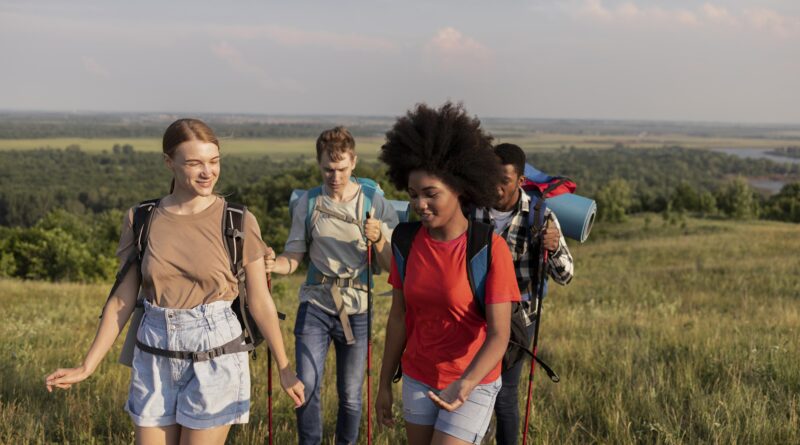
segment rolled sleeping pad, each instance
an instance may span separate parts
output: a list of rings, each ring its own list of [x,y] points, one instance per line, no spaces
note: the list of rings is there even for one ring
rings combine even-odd
[[[565,193],[560,195],[546,199],[547,206],[554,212],[560,224],[563,235],[583,243],[588,237],[593,225],[597,210],[595,201],[579,195],[569,193]]]
[[[408,222],[410,214],[410,203],[407,201],[391,200],[387,201],[392,205],[396,212],[398,217],[398,222]]]
[[[397,214],[399,222],[407,222],[410,214],[410,203],[407,201],[391,200],[387,200],[393,207]],[[294,189],[291,194],[289,203],[290,213],[291,214],[297,201],[306,191],[301,189]]]

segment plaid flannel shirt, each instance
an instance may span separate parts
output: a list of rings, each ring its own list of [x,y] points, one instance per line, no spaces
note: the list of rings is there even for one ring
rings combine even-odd
[[[509,224],[503,231],[501,235],[507,242],[513,258],[518,285],[524,299],[531,299],[528,291],[533,263],[538,258],[532,257],[529,247],[528,237],[532,233],[527,224],[531,198],[524,191],[520,189],[520,197]],[[549,254],[548,261],[550,276],[558,283],[564,285],[570,282],[573,276],[573,261],[562,232],[559,241],[559,245],[556,251]],[[472,215],[475,220],[494,225],[494,221],[488,208],[477,208]],[[547,207],[545,217],[561,232],[560,225],[554,213]]]

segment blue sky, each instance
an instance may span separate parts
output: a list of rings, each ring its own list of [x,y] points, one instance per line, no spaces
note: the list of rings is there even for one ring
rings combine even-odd
[[[158,2],[140,1],[0,2],[0,108],[29,110],[144,111],[296,114],[398,115],[418,102],[463,101],[470,112],[487,117],[525,117],[800,123],[800,2],[776,0],[756,1],[627,1],[605,0],[455,1],[430,2],[380,0],[323,2]]]

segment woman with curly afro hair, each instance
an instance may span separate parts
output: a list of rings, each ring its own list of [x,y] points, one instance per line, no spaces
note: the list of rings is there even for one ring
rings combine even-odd
[[[416,232],[398,229],[393,233],[413,233],[410,251],[405,262],[405,274],[402,278],[393,260],[389,281],[393,288],[393,299],[387,325],[386,341],[376,404],[378,423],[393,426],[391,384],[394,373],[401,365],[403,380],[402,398],[408,444],[449,444],[480,443],[488,426],[496,396],[501,386],[501,360],[509,341],[511,302],[520,300],[511,255],[506,243],[492,232],[490,263],[485,286],[485,313],[475,302],[467,274],[466,244],[470,223],[464,213],[473,206],[491,206],[495,201],[503,169],[491,146],[492,138],[482,130],[479,119],[469,116],[462,106],[447,102],[436,110],[422,103],[399,119],[387,134],[379,158],[388,165],[389,178],[397,188],[408,192],[415,212],[422,223]]]

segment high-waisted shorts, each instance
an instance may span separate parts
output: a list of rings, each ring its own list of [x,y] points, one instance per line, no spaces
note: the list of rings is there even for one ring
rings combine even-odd
[[[205,361],[193,361],[189,359],[175,359],[142,351],[136,347],[133,359],[129,396],[125,409],[131,417],[135,425],[142,427],[155,427],[177,424],[194,429],[205,429],[229,424],[246,423],[249,417],[250,397],[250,382],[248,356],[246,352],[227,354]],[[161,349],[177,351],[205,351],[224,344],[240,336],[242,329],[229,301],[219,301],[187,309],[160,308],[145,301],[145,311],[137,336],[138,340],[146,345]]]

